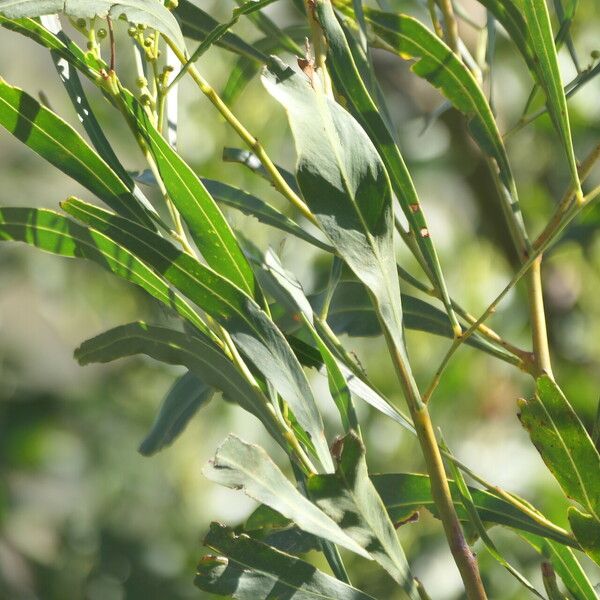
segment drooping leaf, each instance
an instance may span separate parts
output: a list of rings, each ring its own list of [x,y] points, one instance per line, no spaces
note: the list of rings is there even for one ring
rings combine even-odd
[[[387,170],[393,190],[397,197],[407,220],[415,236],[415,240],[432,273],[452,322],[458,326],[451,304],[439,261],[415,187],[393,135],[362,79],[343,31],[337,20],[330,2],[318,1],[316,5],[318,18],[328,42],[328,64],[331,68],[333,80],[338,91],[343,94],[353,113],[369,136],[381,158]]]
[[[219,22],[199,7],[194,4],[189,0],[179,0],[178,5],[174,11],[181,24],[182,31],[184,36],[194,40],[202,42],[212,30],[219,26]],[[217,45],[225,48],[230,51],[253,60],[262,64],[268,60],[268,56],[257,50],[251,45],[246,43],[237,35],[228,30],[220,39],[216,41]]]
[[[42,209],[0,207],[0,239],[24,242],[48,252],[71,258],[86,258],[118,276],[139,286],[201,330],[206,332],[206,326],[194,309],[175,291],[167,284],[163,278],[157,275],[129,250],[115,242],[99,231],[84,227],[53,211]]]
[[[195,173],[160,134],[150,121],[147,114],[131,94],[123,92],[122,97],[134,120],[154,159],[161,178],[170,198],[189,227],[191,235],[207,263],[218,273],[253,297],[255,291],[253,273],[230,227],[218,206]]]
[[[600,562],[600,455],[588,433],[559,387],[549,376],[543,376],[537,379],[536,394],[531,400],[520,400],[520,419],[545,463],[560,485],[566,496],[579,503],[584,513],[571,506],[569,517],[574,533],[581,545],[595,561]]]
[[[370,139],[356,121],[341,106],[330,99],[321,90],[312,87],[306,76],[295,72],[281,63],[277,70],[265,70],[263,81],[269,92],[286,109],[295,141],[298,156],[297,179],[305,200],[340,256],[367,287],[381,319],[398,348],[403,348],[402,319],[398,277],[396,272],[393,245],[393,221],[390,182],[382,162]]]
[[[81,365],[111,362],[118,359],[139,354],[144,354],[164,363],[185,366],[205,384],[219,390],[232,401],[258,418],[273,437],[282,447],[287,448],[287,444],[283,438],[271,412],[264,401],[217,345],[207,337],[202,335],[189,335],[166,328],[150,326],[141,322],[137,322],[115,328],[84,342],[75,352],[75,357]]]
[[[20,89],[0,80],[0,124],[35,152],[97,196],[117,212],[152,228],[153,223],[146,210],[142,208],[127,186],[109,166],[83,139],[74,129],[57,115]]]
[[[76,70],[60,51],[51,51],[51,55],[57,71],[80,121],[86,132],[93,146],[101,157],[119,177],[142,206],[150,212],[155,220],[160,220],[154,208],[141,191],[135,184],[115,153],[102,128],[88,100]],[[62,41],[67,48],[72,43],[62,29],[61,23],[57,15],[47,15],[41,17],[42,25],[52,34]]]
[[[573,143],[566,99],[558,63],[557,54],[546,0],[529,0],[522,3],[524,16],[527,23],[531,46],[535,54],[536,59],[538,82],[544,91],[546,98],[547,107],[561,139],[569,164],[572,178],[578,198],[582,199],[582,193]]]
[[[370,558],[369,553],[349,537],[335,522],[301,494],[290,482],[279,469],[264,450],[258,446],[246,443],[230,434],[217,451],[214,458],[203,470],[207,478],[220,484],[235,489],[239,489],[252,498],[270,507],[296,523],[303,530],[342,546],[366,558]]]
[[[214,522],[203,543],[218,555],[201,558],[194,584],[204,591],[242,600],[273,600],[278,597],[293,600],[374,600],[371,596],[320,571],[308,563],[256,541],[245,535],[238,536],[232,530]]]
[[[415,581],[411,574],[404,552],[399,542],[393,525],[389,518],[384,504],[369,477],[365,457],[365,449],[361,441],[354,433],[350,433],[339,442],[342,448],[335,474],[309,476],[307,484],[310,497],[363,548],[367,549],[372,556],[394,579],[404,590],[406,597],[418,598]]]
[[[375,10],[366,10],[366,17],[377,35],[388,44],[388,49],[396,53],[403,58],[418,60],[410,67],[414,73],[428,81],[442,92],[455,108],[466,116],[471,134],[486,156],[494,160],[497,166],[504,193],[502,198],[503,208],[509,215],[509,223],[515,220],[518,224],[518,242],[526,244],[528,239],[520,208],[516,186],[506,151],[494,117],[484,94],[472,73],[447,45],[416,19],[405,15],[386,13]]]
[[[220,323],[231,335],[236,344],[249,361],[255,365],[288,403],[299,423],[309,435],[323,465],[327,470],[333,467],[323,428],[323,423],[307,379],[299,363],[284,337],[275,325],[253,300],[234,284],[188,254],[179,250],[169,242],[132,222],[73,198],[62,204],[65,210],[77,218],[104,232],[114,240],[128,248],[162,275],[178,289]]]
[[[200,408],[210,401],[215,392],[215,388],[206,384],[193,373],[189,371],[176,380],[164,399],[150,431],[139,446],[139,452],[145,456],[150,456],[170,445],[182,432]]]
[[[28,17],[33,18],[56,13],[63,13],[72,18],[77,19],[81,18],[90,19],[96,17],[104,18],[109,17],[116,20],[122,17],[129,22],[145,25],[155,29],[169,38],[183,50],[185,45],[181,31],[176,19],[168,9],[159,0],[122,0],[115,2],[108,0],[0,0],[0,14],[8,18],[17,18]]]
[[[529,433],[533,442],[549,469],[557,480],[566,495],[577,502],[598,521],[600,513],[600,456],[588,433],[559,387],[547,376],[542,376],[537,381],[537,388],[535,396],[529,400],[520,400],[520,420]]]
[[[345,377],[335,357],[319,333],[319,318],[315,319],[311,305],[302,288],[300,283],[293,274],[287,271],[274,251],[270,247],[257,261],[259,265],[258,276],[262,284],[263,280],[267,285],[263,285],[263,289],[272,291],[274,297],[289,307],[289,311],[293,317],[304,323],[317,348],[323,363],[328,380],[330,393],[339,412],[344,429],[347,433],[351,429],[358,430],[358,422],[353,405],[350,391]]]

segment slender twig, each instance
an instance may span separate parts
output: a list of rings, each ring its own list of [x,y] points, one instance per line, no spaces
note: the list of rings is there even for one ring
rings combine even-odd
[[[574,203],[569,211],[565,214],[563,219],[550,230],[546,228],[535,241],[533,245],[534,250],[531,256],[521,267],[506,286],[471,327],[459,338],[454,341],[439,366],[424,396],[424,401],[428,402],[439,383],[443,372],[455,352],[495,311],[498,305],[506,295],[530,269],[533,264],[583,208],[587,206],[600,195],[600,185],[584,196],[583,202]],[[571,195],[574,199],[576,192],[571,188]]]
[[[276,189],[298,209],[303,216],[313,224],[317,224],[316,218],[305,203],[294,191],[285,180],[257,138],[250,133],[237,118],[212,87],[201,75],[192,64],[187,72],[202,92],[217,109],[242,140],[256,155],[265,169],[269,174]],[[180,62],[185,65],[186,59],[184,53],[172,42],[167,38],[167,42]]]
[[[459,40],[458,25],[454,13],[452,2],[452,0],[436,0],[443,14],[446,33],[446,39],[449,47],[458,55],[459,53]]]

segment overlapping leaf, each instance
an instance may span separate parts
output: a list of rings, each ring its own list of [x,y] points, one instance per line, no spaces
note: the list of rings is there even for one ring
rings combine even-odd
[[[368,288],[378,313],[398,348],[403,348],[402,319],[398,277],[396,271],[393,244],[393,221],[390,182],[382,162],[370,139],[351,115],[317,88],[313,88],[305,76],[295,72],[281,63],[277,69],[266,70],[263,76],[264,83],[271,95],[284,106],[288,115],[298,154],[297,179],[305,200],[317,218],[323,230],[342,258]]]
[[[149,227],[154,227],[146,209],[142,208],[127,186],[109,166],[83,139],[72,127],[57,115],[20,89],[0,80],[0,124],[17,138],[42,157],[96,195],[117,212],[144,224]]]
[[[402,588],[406,597],[418,598],[415,581],[411,574],[403,549],[400,545],[393,525],[386,511],[386,507],[369,477],[365,457],[365,449],[359,438],[351,432],[340,441],[342,448],[335,474],[317,475],[309,478],[307,484],[310,497],[359,544],[366,549],[384,568]]]
[[[542,376],[537,381],[537,391],[533,399],[520,401],[520,419],[549,469],[557,480],[566,495],[578,503],[585,510],[584,514],[573,506],[569,512],[569,518],[575,534],[583,547],[593,559],[600,562],[600,455],[587,431],[556,383],[549,376]]]
[[[148,118],[147,114],[132,95],[123,91],[122,98],[155,160],[160,176],[170,198],[184,219],[198,248],[206,261],[214,270],[253,297],[255,292],[253,273],[230,227],[219,208],[196,174],[160,134]]]
[[[361,77],[343,31],[337,20],[330,2],[317,2],[318,18],[328,42],[328,61],[336,88],[341,92],[375,146],[386,168],[394,191],[415,236],[416,242],[429,266],[453,324],[458,327],[435,248],[413,182],[393,136]]]
[[[242,600],[267,600],[279,597],[291,600],[375,600],[370,596],[320,571],[308,563],[256,541],[245,535],[236,535],[232,530],[214,522],[203,543],[215,552],[218,556],[204,556],[198,565],[195,585],[204,591]]]
[[[204,469],[204,473],[210,480],[234,489],[241,489],[249,496],[275,510],[295,523],[303,530],[343,546],[364,557],[370,558],[369,552],[364,550],[362,546],[358,544],[333,520],[302,495],[287,479],[263,449],[258,446],[246,443],[231,434],[218,449],[213,460]]]
[[[140,445],[139,452],[145,456],[150,456],[170,445],[182,432],[199,409],[210,401],[215,392],[215,388],[205,383],[194,374],[189,371],[176,380],[164,399],[150,431]]]
[[[323,424],[305,374],[283,335],[254,301],[239,288],[213,270],[150,231],[134,223],[96,207],[75,199],[71,199],[62,205],[66,211],[86,223],[104,232],[112,239],[129,249],[160,273],[168,281],[225,327],[243,353],[263,374],[287,402],[301,425],[308,433],[318,453],[319,459],[327,470],[332,468],[332,462],[323,430]]]
[[[509,219],[518,221],[518,242],[526,244],[527,236],[520,208],[517,191],[508,158],[492,112],[485,96],[474,77],[461,60],[436,36],[417,20],[409,16],[368,10],[366,16],[375,33],[387,44],[389,49],[404,58],[418,59],[411,70],[437,87],[452,104],[467,117],[470,131],[484,153],[496,162],[504,191],[503,202],[504,210],[510,213]]]
[[[277,442],[286,449],[287,445],[274,421],[272,413],[253,388],[217,345],[206,336],[196,334],[192,336],[166,328],[150,326],[141,322],[137,322],[115,328],[84,342],[75,352],[75,357],[81,365],[111,362],[118,359],[139,354],[144,354],[164,363],[185,366],[205,384],[219,390],[230,399],[258,418]]]
[[[5,207],[0,209],[0,239],[24,242],[48,252],[71,258],[86,258],[96,263],[105,269],[139,286],[201,330],[206,330],[204,323],[191,306],[159,276],[144,264],[137,256],[102,233],[92,228],[86,228],[53,211],[42,209]]]

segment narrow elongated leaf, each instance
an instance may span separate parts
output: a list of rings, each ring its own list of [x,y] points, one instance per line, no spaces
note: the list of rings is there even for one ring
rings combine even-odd
[[[343,546],[364,557],[370,558],[370,554],[354,541],[328,516],[303,496],[287,479],[263,449],[258,446],[246,443],[231,434],[218,449],[213,460],[202,470],[207,478],[227,487],[243,490],[247,495],[275,510],[296,523],[303,530]]]
[[[338,253],[368,289],[379,314],[396,346],[403,352],[402,318],[398,277],[396,272],[393,245],[393,221],[390,184],[384,167],[371,141],[360,126],[342,107],[326,97],[321,90],[313,88],[305,76],[294,72],[281,63],[278,69],[265,71],[263,81],[267,89],[286,109],[296,144],[298,157],[297,178],[305,200]]]
[[[131,94],[123,92],[122,97],[150,150],[154,158],[161,178],[170,198],[186,222],[197,246],[206,261],[213,269],[246,292],[250,296],[254,296],[254,279],[252,271],[230,227],[219,208],[196,174],[159,133],[149,119],[147,114]]]
[[[341,440],[342,449],[335,474],[310,476],[307,483],[310,497],[359,544],[368,550],[374,559],[381,564],[384,568],[404,590],[406,597],[418,598],[415,581],[410,572],[405,555],[400,545],[393,525],[389,518],[384,504],[369,477],[365,457],[365,449],[359,438],[351,432]]]
[[[219,22],[203,10],[194,4],[189,0],[180,0],[175,10],[175,14],[180,21],[182,30],[185,37],[201,42],[206,39],[209,33],[219,26]],[[268,61],[268,56],[256,49],[251,45],[243,41],[240,37],[229,31],[227,31],[220,39],[216,41],[216,45],[220,46],[241,56],[244,56],[262,64]]]
[[[94,113],[81,84],[79,76],[76,70],[66,58],[58,51],[51,51],[52,58],[60,78],[68,94],[72,104],[92,144],[98,153],[124,183],[143,207],[153,214],[154,220],[160,220],[155,210],[148,200],[134,183],[126,170],[121,163],[114,151]],[[71,42],[62,29],[61,23],[57,15],[47,15],[41,17],[41,23],[67,47]]]
[[[115,328],[84,342],[75,352],[75,357],[81,365],[96,363],[107,363],[122,358],[140,354],[144,354],[164,363],[185,366],[207,385],[219,390],[231,400],[258,418],[273,437],[282,447],[287,448],[287,443],[283,438],[271,412],[264,401],[219,348],[206,336],[200,334],[192,336],[166,328],[150,326],[141,322],[137,322]]]
[[[547,376],[542,376],[537,381],[537,393],[531,400],[520,400],[520,420],[529,433],[534,444],[540,453],[544,461],[568,497],[576,501],[599,522],[600,520],[600,456],[588,433],[559,387]]]
[[[221,203],[236,209],[246,214],[254,217],[263,223],[274,227],[291,234],[321,249],[332,252],[333,248],[326,243],[314,237],[294,221],[276,209],[259,198],[231,185],[218,181],[207,179],[202,179],[203,184],[214,199]]]
[[[568,497],[578,502],[585,512],[572,507],[569,511],[569,519],[574,533],[582,547],[591,558],[600,564],[600,455],[588,433],[558,386],[547,376],[542,376],[537,381],[536,395],[528,401],[521,400],[519,404],[521,409],[520,418],[542,458]]]
[[[0,0],[0,14],[9,18],[29,17],[33,18],[56,13],[63,13],[75,19],[82,18],[90,19],[94,17],[118,19],[123,15],[129,22],[146,25],[162,33],[184,50],[185,46],[182,34],[176,19],[162,3],[157,0],[122,0],[115,2],[108,0]]]
[[[374,484],[394,522],[402,522],[420,508],[425,508],[437,515],[435,505],[432,498],[430,481],[428,475],[406,473],[396,474],[376,474],[371,477]],[[469,487],[474,504],[483,522],[503,525],[519,531],[529,532],[576,548],[576,542],[570,537],[545,526],[534,520],[528,515],[501,498],[487,491]],[[450,488],[460,520],[466,520],[467,516],[462,506],[458,489],[454,481],[449,481]]]
[[[527,235],[520,208],[516,186],[504,145],[491,109],[483,92],[471,72],[449,47],[417,20],[409,16],[382,12],[375,10],[367,10],[366,15],[376,34],[389,45],[389,49],[403,58],[418,59],[411,68],[414,73],[428,81],[440,90],[453,106],[467,117],[469,129],[473,137],[485,154],[495,161],[504,191],[503,199],[503,208],[509,215],[509,223],[516,219],[518,226],[518,242],[527,244]]]
[[[583,197],[578,173],[577,162],[574,151],[566,99],[561,78],[548,9],[545,0],[529,0],[523,3],[523,12],[528,26],[531,46],[535,53],[539,83],[545,93],[547,106],[560,137],[569,163],[572,178],[579,200]]]
[[[209,402],[215,393],[215,388],[206,384],[193,373],[189,371],[175,382],[164,399],[150,431],[140,445],[139,452],[145,456],[150,456],[170,445],[182,432],[200,408]]]
[[[51,253],[70,258],[86,258],[118,276],[139,286],[201,330],[205,331],[206,327],[201,319],[191,306],[159,276],[149,268],[134,254],[99,231],[82,226],[53,211],[42,209],[0,207],[0,239],[5,240],[21,241]]]
[[[328,380],[330,393],[339,411],[343,427],[346,432],[352,429],[358,430],[358,421],[355,413],[349,388],[345,377],[335,357],[319,333],[319,325],[313,313],[311,304],[305,295],[301,285],[294,275],[285,269],[279,258],[270,247],[265,254],[260,257],[260,267],[261,281],[268,278],[268,286],[263,285],[263,289],[272,290],[274,297],[289,307],[290,313],[296,318],[304,323],[315,343],[323,362]]]
[[[353,113],[369,136],[376,148],[387,170],[392,186],[421,251],[435,279],[436,286],[440,291],[449,316],[458,330],[458,325],[451,304],[439,261],[417,193],[405,163],[393,136],[361,77],[343,31],[337,20],[330,2],[318,1],[317,6],[317,15],[328,42],[328,63],[332,68],[333,77],[336,87],[344,96],[349,105],[353,108]]]
[[[372,597],[318,570],[308,563],[256,541],[245,535],[236,535],[232,530],[214,522],[203,543],[219,556],[204,556],[198,565],[195,585],[204,591],[242,600],[269,600],[279,598],[298,600],[374,600]]]
[[[301,425],[309,435],[325,469],[332,469],[332,461],[324,434],[322,421],[305,374],[283,335],[255,302],[240,289],[223,277],[191,256],[179,250],[168,241],[134,223],[76,199],[71,199],[62,205],[65,210],[77,218],[103,231],[114,240],[128,248],[161,274],[179,290],[214,318],[227,329],[242,352],[264,375],[287,402]]]
[[[20,89],[0,80],[0,124],[17,138],[42,157],[96,195],[117,212],[153,228],[152,220],[134,197],[129,189],[117,175],[83,139],[74,129],[57,115]]]

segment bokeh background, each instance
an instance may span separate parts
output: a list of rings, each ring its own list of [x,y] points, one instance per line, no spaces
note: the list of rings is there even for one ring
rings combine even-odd
[[[0,598],[14,600],[158,600],[208,597],[192,586],[195,563],[202,554],[202,537],[212,519],[234,525],[244,520],[255,505],[245,496],[209,483],[200,470],[229,431],[266,446],[280,463],[284,458],[268,439],[260,424],[236,407],[217,398],[201,411],[173,446],[148,459],[136,452],[162,399],[180,371],[139,357],[110,365],[79,368],[72,357],[73,349],[83,340],[113,326],[138,319],[161,324],[168,318],[145,294],[90,264],[60,259],[20,245],[2,244],[0,251]],[[451,293],[474,314],[482,311],[511,277],[512,256],[486,170],[465,134],[463,119],[451,110],[425,128],[431,114],[443,102],[438,92],[412,74],[405,62],[377,51],[375,63],[440,254]],[[531,392],[532,382],[520,373],[477,350],[463,348],[452,362],[432,403],[433,416],[456,454],[479,473],[534,502],[558,523],[565,524],[565,502],[516,418],[516,399]],[[600,394],[600,244],[598,212],[590,209],[545,260],[544,279],[552,352],[557,379],[587,425],[592,425]],[[565,161],[548,117],[543,117],[507,140],[529,229],[538,233],[569,182]],[[180,151],[199,173],[237,184],[290,211],[267,185],[238,166],[221,162],[222,147],[241,145],[209,103],[186,81],[181,87]],[[69,194],[91,197],[2,130],[0,134],[0,204],[54,207]],[[78,122],[47,53],[25,38],[4,30],[0,31],[0,76],[46,101],[76,127]],[[422,513],[420,523],[404,526],[399,533],[415,570],[434,599],[460,599],[460,584],[436,520]],[[359,405],[371,471],[423,470],[415,440],[383,416]],[[280,163],[292,168],[294,159],[284,115],[255,80],[232,107]],[[515,51],[499,31],[494,65],[493,98],[503,132],[518,121],[532,86],[529,77]],[[317,289],[328,263],[304,244],[259,225],[253,220],[231,212],[231,223],[261,247],[274,246],[308,291]],[[588,84],[569,102],[578,157],[600,140],[600,79]],[[403,405],[382,343],[376,340],[345,338],[378,386],[396,403]],[[491,324],[511,341],[529,347],[525,292],[520,285],[504,302]],[[595,0],[581,0],[572,31],[583,68],[592,62],[591,53],[600,48],[600,14]],[[89,96],[127,169],[143,169],[143,161],[117,113],[92,91]],[[419,383],[425,386],[450,341],[409,331],[407,341]],[[525,599],[526,593],[477,545],[492,598]],[[492,535],[508,556],[539,584],[539,558],[515,536],[494,529]],[[379,598],[395,598],[391,581],[372,565],[350,557],[354,583]],[[224,86],[235,59],[215,47],[201,61],[199,67],[218,90]],[[333,438],[337,424],[324,380],[313,380]],[[281,25],[299,22],[291,2],[280,0],[269,12]],[[235,3],[202,1],[198,4],[219,19],[228,18]],[[121,75],[130,72],[131,56],[122,30],[117,58]],[[485,14],[477,3],[461,0],[462,7],[476,23],[484,23]],[[248,41],[263,37],[247,20],[234,29]],[[573,64],[565,51],[560,56],[565,82],[575,76]],[[461,32],[474,53],[479,39],[475,30],[464,24]],[[395,1],[396,7],[423,16],[421,4]],[[600,572],[585,561],[593,582],[600,582]],[[414,268],[405,250],[399,249],[406,268]]]

